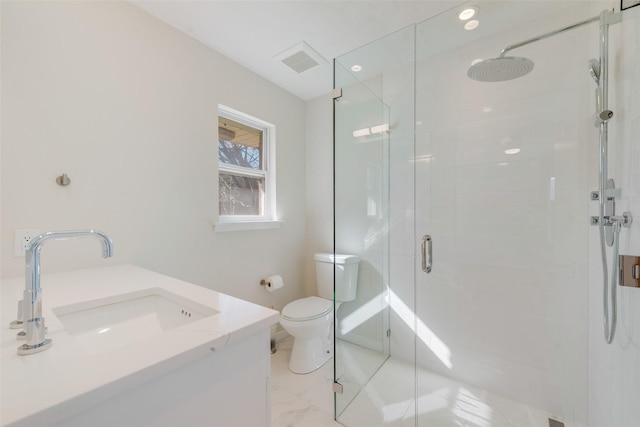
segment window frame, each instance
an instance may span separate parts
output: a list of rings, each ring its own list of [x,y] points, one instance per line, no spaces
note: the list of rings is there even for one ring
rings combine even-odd
[[[262,131],[262,169],[255,169],[221,162],[219,158],[219,148],[218,144],[218,170],[217,174],[219,183],[221,173],[231,174],[253,178],[264,178],[264,187],[262,197],[263,209],[262,215],[220,215],[220,196],[218,192],[218,221],[215,227],[215,231],[231,231],[278,227],[280,222],[276,216],[276,178],[275,174],[276,166],[275,148],[276,144],[276,129],[275,125],[224,105],[218,103],[218,120],[225,118],[233,121]]]

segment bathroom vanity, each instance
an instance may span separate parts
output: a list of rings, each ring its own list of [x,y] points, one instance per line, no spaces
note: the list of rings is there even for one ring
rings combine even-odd
[[[42,275],[43,313],[52,347],[39,353],[23,356],[17,354],[21,342],[15,339],[17,330],[8,327],[15,320],[17,303],[25,286],[23,277],[1,281],[1,366],[0,424],[4,427],[114,427],[235,426],[268,427],[270,423],[270,357],[269,330],[278,320],[278,312],[220,293],[130,265],[109,267]]]

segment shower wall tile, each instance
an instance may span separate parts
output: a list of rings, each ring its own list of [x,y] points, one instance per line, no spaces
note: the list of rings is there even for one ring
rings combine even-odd
[[[586,41],[589,31],[584,28],[537,46],[522,48],[522,55],[536,58],[535,72],[521,79],[499,83],[483,84],[466,79],[451,79],[452,74],[464,76],[469,63],[489,46],[502,45],[505,41],[524,39],[552,22],[536,22],[488,38],[417,64],[416,121],[430,130],[416,135],[416,151],[433,158],[427,178],[431,188],[422,193],[421,180],[416,181],[416,212],[429,212],[425,217],[416,216],[416,227],[433,232],[437,267],[429,277],[417,276],[417,316],[447,348],[448,364],[432,343],[418,341],[417,360],[421,366],[554,414],[566,421],[587,421],[588,316],[588,260],[589,169],[585,166],[597,146],[591,118],[593,84],[584,66],[592,53]],[[556,17],[564,25],[589,12],[578,6]],[[514,156],[504,153],[508,148],[521,148]],[[446,212],[447,220],[433,221]],[[435,84],[420,84],[421,80],[439,82]]]
[[[590,291],[589,382],[589,419],[591,427],[634,427],[640,425],[640,409],[637,398],[640,392],[640,289],[618,287],[618,319],[615,340],[609,345],[605,344],[603,335],[602,306],[602,274],[598,232],[594,229],[589,232],[590,244]],[[615,179],[616,187],[622,188],[622,198],[617,201],[616,211],[620,213],[630,209],[635,219],[630,229],[623,229],[620,236],[620,254],[640,256],[640,225],[636,220],[640,218],[640,117],[639,103],[640,83],[637,78],[640,67],[640,8],[633,8],[623,12],[623,23],[610,27],[611,64],[611,77],[609,106],[614,112],[615,119],[610,122],[609,176]],[[590,209],[592,215],[597,215],[597,205],[593,204]],[[592,190],[597,186],[597,181],[593,181]],[[608,256],[611,260],[611,249],[607,249]]]

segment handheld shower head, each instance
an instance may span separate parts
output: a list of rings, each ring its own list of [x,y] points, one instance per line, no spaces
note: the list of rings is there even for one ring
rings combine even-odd
[[[589,71],[596,84],[599,84],[600,77],[601,71],[600,61],[594,58],[589,61]]]
[[[528,58],[520,57],[514,57],[500,56],[502,57],[484,60],[473,65],[469,68],[467,73],[468,77],[474,80],[485,82],[498,82],[505,81],[521,77],[532,71],[534,67],[534,62]]]

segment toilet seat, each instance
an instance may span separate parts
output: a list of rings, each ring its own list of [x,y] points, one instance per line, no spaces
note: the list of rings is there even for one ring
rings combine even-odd
[[[282,317],[290,321],[306,321],[316,319],[324,316],[331,312],[333,307],[333,301],[315,296],[312,296],[294,301],[286,305],[281,312]]]

